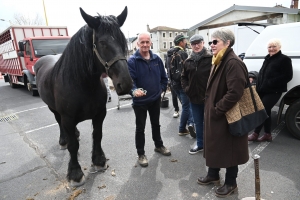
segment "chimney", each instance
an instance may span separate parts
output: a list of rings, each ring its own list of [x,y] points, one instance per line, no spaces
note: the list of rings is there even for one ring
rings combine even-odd
[[[294,8],[297,9],[298,9],[298,0],[294,0]]]
[[[147,31],[150,32],[150,28],[148,24],[147,25]]]
[[[298,0],[292,0],[292,4],[291,4],[290,8],[297,9],[298,9]]]

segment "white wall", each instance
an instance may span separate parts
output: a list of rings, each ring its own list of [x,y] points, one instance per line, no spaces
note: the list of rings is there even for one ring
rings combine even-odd
[[[232,30],[235,35],[235,44],[233,47],[234,52],[238,55],[245,52],[252,42],[258,35],[257,33],[247,27],[243,26],[233,25],[222,27],[223,28],[227,28],[231,30]],[[211,41],[211,34],[216,30],[221,28],[221,27],[217,28],[209,29],[197,31],[202,37],[203,35],[205,46],[206,48],[210,48],[208,44],[209,41]],[[257,31],[257,32],[261,32],[264,28],[265,27],[255,26],[248,26],[251,28]],[[262,21],[256,22],[254,23],[266,23],[266,20]]]

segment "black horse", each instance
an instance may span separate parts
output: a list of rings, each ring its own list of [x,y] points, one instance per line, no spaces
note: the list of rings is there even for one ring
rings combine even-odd
[[[100,170],[106,169],[106,158],[101,146],[102,134],[102,127],[106,112],[107,93],[105,85],[102,78],[108,75],[113,81],[114,86],[118,95],[128,94],[132,86],[132,80],[129,73],[127,63],[125,56],[127,49],[127,44],[126,39],[120,28],[123,24],[127,16],[127,6],[123,11],[118,17],[112,16],[103,16],[99,15],[94,17],[87,14],[80,8],[81,15],[87,24],[80,29],[71,39],[62,55],[55,55],[45,56],[39,59],[34,67],[36,75],[36,82],[39,94],[42,99],[54,114],[60,129],[60,134],[59,143],[62,148],[68,148],[70,155],[67,177],[72,186],[78,186],[84,184],[85,180],[82,170],[77,157],[79,146],[78,138],[79,132],[76,127],[78,123],[91,118],[93,127],[92,172],[96,172]]]

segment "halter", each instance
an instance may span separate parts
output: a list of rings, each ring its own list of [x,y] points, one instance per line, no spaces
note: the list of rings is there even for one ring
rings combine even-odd
[[[101,57],[97,50],[95,42],[95,31],[93,28],[93,50],[95,53],[97,57],[101,63],[101,64],[105,67],[107,75],[108,73],[108,71],[111,66],[116,62],[119,60],[126,60],[125,56],[119,55],[114,58],[108,62],[105,62]]]

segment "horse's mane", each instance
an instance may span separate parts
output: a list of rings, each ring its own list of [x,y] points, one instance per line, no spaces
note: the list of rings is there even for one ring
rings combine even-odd
[[[101,69],[94,66],[93,43],[92,38],[93,33],[93,29],[86,25],[81,28],[78,31],[75,35],[73,35],[69,43],[64,51],[62,55],[55,65],[53,71],[52,76],[55,81],[55,77],[62,75],[64,84],[73,84],[77,83],[81,85],[92,87],[95,81],[99,82],[100,73],[102,73]],[[94,17],[100,20],[100,24],[97,31],[96,29],[97,34],[108,34],[114,37],[120,45],[122,49],[124,56],[127,51],[127,42],[125,37],[120,28],[116,17],[111,15],[109,16],[102,16],[98,15],[100,16]],[[96,80],[92,79],[96,77]]]

